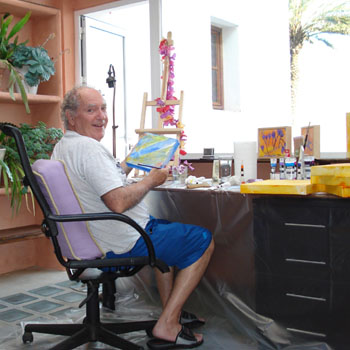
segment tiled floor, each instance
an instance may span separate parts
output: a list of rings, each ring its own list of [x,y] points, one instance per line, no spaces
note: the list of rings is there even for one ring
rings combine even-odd
[[[78,310],[78,305],[85,296],[85,291],[82,285],[75,282],[69,281],[65,272],[61,271],[44,270],[36,268],[32,268],[24,271],[20,271],[0,276],[0,350],[20,348],[22,328],[24,322],[42,320],[56,322],[60,319],[72,319],[72,313],[79,311],[82,315],[82,310]]]
[[[78,305],[85,296],[86,291],[84,285],[69,281],[65,271],[55,271],[43,270],[36,268],[0,276],[0,350],[29,349],[46,350],[63,340],[63,336],[58,336],[34,333],[34,341],[31,345],[22,343],[23,328],[27,322],[60,323],[69,323],[76,322],[81,323],[85,315],[85,308],[79,309]],[[139,284],[134,285],[131,279],[119,279],[122,283],[118,285],[116,312],[107,311],[101,308],[101,318],[103,322],[113,322],[125,320],[153,319],[159,315],[160,310],[158,298],[150,295],[149,291],[138,289]],[[202,329],[206,341],[199,349],[204,350],[221,350],[225,349],[236,350],[256,350],[256,346],[236,332],[230,323],[222,317],[203,315],[207,320],[207,324]],[[125,337],[147,349],[146,343],[149,339],[144,332],[135,332]],[[97,342],[84,345],[77,349],[115,349]]]

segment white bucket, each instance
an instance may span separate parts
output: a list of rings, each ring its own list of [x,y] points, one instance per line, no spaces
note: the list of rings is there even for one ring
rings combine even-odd
[[[21,68],[16,67],[16,70],[19,74],[21,76],[23,85],[25,90],[27,94],[32,94],[37,95],[38,85],[34,86],[30,86],[26,81],[24,77],[24,75],[28,72],[29,66],[24,66]],[[19,87],[17,83],[15,83],[15,88],[16,92],[20,93],[20,91]]]

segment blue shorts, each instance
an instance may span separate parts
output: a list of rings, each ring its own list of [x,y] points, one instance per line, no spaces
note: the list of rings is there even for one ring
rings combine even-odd
[[[162,260],[169,266],[175,266],[182,270],[191,265],[201,257],[208,247],[212,239],[211,231],[199,226],[179,223],[151,217],[150,221],[147,224],[145,230],[149,235],[155,250],[156,257]],[[111,251],[106,254],[106,258],[117,258],[143,256],[148,256],[147,247],[142,237],[140,237],[133,248],[129,252],[121,254],[116,254]]]

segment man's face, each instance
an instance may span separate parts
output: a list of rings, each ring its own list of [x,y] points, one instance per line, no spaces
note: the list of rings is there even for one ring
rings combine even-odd
[[[80,105],[75,116],[68,116],[69,129],[74,131],[84,136],[87,136],[99,141],[103,138],[108,121],[106,109],[106,104],[103,98],[99,92],[93,89],[88,88],[84,88],[80,90]]]

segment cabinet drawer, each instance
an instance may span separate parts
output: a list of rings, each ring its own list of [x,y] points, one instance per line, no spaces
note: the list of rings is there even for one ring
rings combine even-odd
[[[256,307],[257,312],[272,318],[277,322],[283,323],[284,326],[292,328],[301,329],[312,332],[325,333],[329,319],[330,307],[330,294],[329,285],[327,281],[311,279],[285,277],[276,275],[257,274]]]
[[[291,267],[301,268],[303,267],[312,271],[313,269],[318,270],[329,267],[329,240],[328,229],[324,226],[320,225],[308,226],[302,226],[298,224],[285,222],[277,228],[276,224],[269,233],[268,238],[270,241],[270,254],[273,264],[282,269],[286,268],[290,270]]]
[[[254,199],[253,203],[254,213],[258,216],[262,219],[270,220],[280,222],[285,222],[302,224],[307,225],[319,225],[328,226],[330,211],[329,206],[327,202],[322,202],[310,199],[306,199],[304,200],[290,197],[286,198],[277,198],[262,198]]]
[[[263,202],[256,201],[254,211],[254,236],[256,244],[256,266],[258,271],[262,271],[274,273],[289,273],[296,276],[307,276],[315,273],[317,278],[323,278],[328,277],[330,257],[328,219],[329,221],[329,208],[322,206],[315,206],[297,205],[292,199],[291,203],[278,200],[277,201],[269,200],[266,206],[262,206]]]

